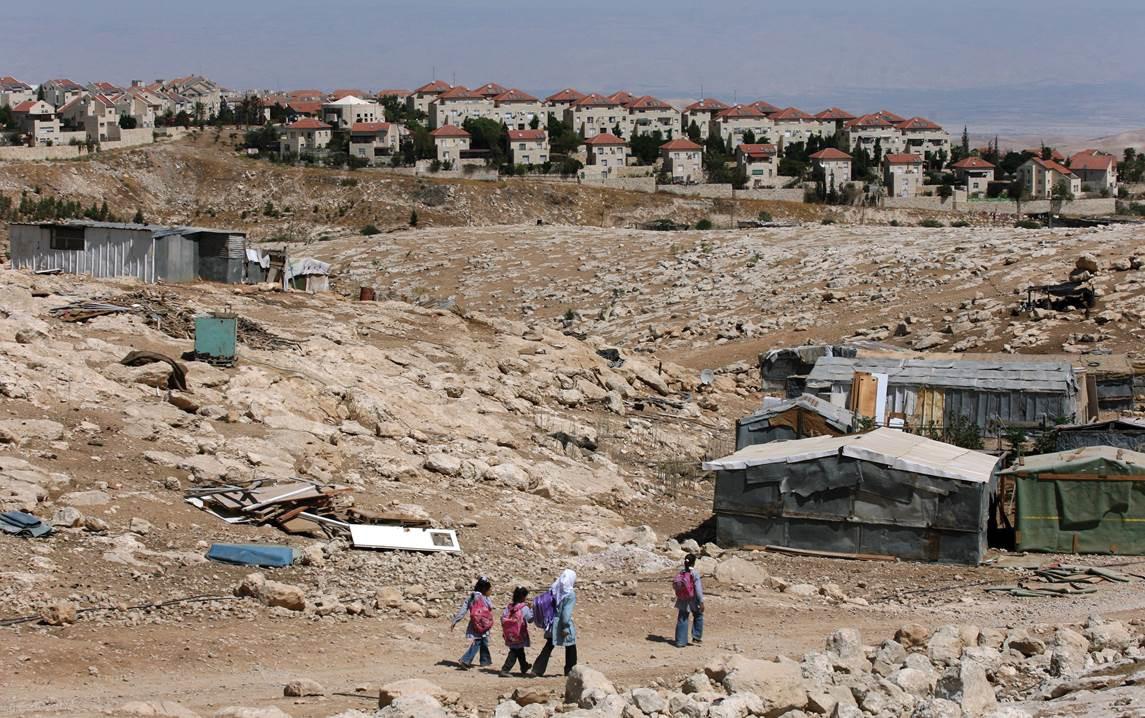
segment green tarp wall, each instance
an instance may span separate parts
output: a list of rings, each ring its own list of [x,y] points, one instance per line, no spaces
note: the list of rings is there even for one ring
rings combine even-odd
[[[1145,480],[1121,479],[1071,479],[1041,480],[1035,475],[1017,476],[1017,546],[1019,550],[1061,553],[1095,553],[1145,555]]]

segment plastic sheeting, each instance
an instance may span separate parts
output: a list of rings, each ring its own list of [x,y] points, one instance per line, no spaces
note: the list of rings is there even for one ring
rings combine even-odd
[[[294,557],[293,548],[282,546],[255,544],[212,544],[206,555],[208,559],[235,565],[251,565],[265,567],[282,567],[292,565]]]

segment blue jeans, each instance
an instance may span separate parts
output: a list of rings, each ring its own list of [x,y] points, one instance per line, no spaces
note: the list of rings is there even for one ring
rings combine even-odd
[[[682,609],[678,611],[675,634],[675,643],[679,648],[688,645],[688,635],[689,613],[692,615],[692,637],[696,640],[701,640],[703,632],[703,613],[692,610]]]
[[[460,659],[460,663],[470,666],[480,650],[480,666],[487,666],[492,664],[492,660],[488,644],[489,638],[487,634],[479,638],[473,639],[469,647]]]

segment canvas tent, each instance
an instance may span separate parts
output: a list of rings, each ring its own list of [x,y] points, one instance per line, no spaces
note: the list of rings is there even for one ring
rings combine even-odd
[[[996,458],[893,429],[882,428],[866,433],[835,437],[827,436],[749,446],[723,458],[704,463],[704,469],[717,472],[714,507],[718,541],[721,546],[773,544],[797,548],[834,551],[888,554],[907,559],[978,564],[985,553],[989,502],[993,492]]]
[[[795,399],[778,399],[765,396],[761,410],[737,421],[736,436],[736,450],[750,445],[827,435],[836,436],[851,433],[856,427],[852,412],[810,395],[805,394]]]
[[[1145,554],[1145,454],[1122,448],[1106,446],[1091,446],[1065,451],[1025,457],[1001,474],[1016,478],[1016,541],[1018,550],[1077,553]]]

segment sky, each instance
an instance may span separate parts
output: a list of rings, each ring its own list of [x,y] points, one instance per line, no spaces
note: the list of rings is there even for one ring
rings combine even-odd
[[[472,86],[492,81],[538,94],[573,85],[583,91],[622,89],[674,99],[711,96],[728,100],[759,99],[812,102],[856,95],[874,103],[901,90],[926,90],[938,113],[944,91],[968,101],[979,88],[1038,88],[1042,95],[1052,95],[1054,87],[1110,86],[1130,104],[1126,116],[1145,108],[1145,80],[1140,43],[1145,34],[1145,0],[960,0],[956,2],[868,0],[657,0],[577,0],[557,3],[544,0],[280,0],[255,2],[250,0],[53,0],[49,3],[14,3],[3,11],[0,70],[34,84],[54,77],[122,83],[199,73],[233,88],[412,88],[435,78]]]

